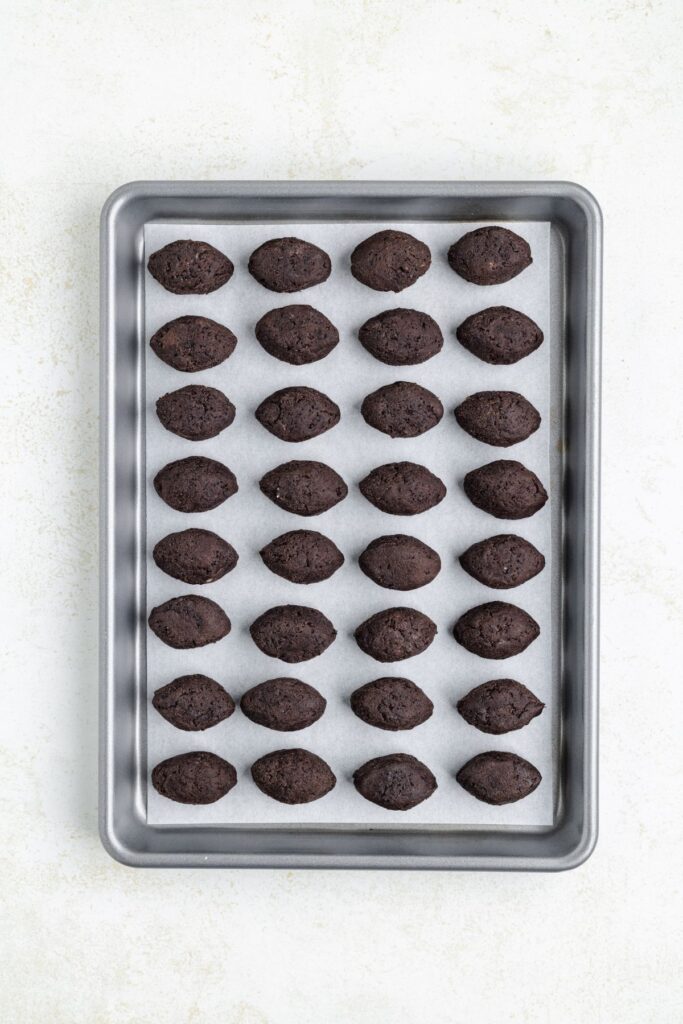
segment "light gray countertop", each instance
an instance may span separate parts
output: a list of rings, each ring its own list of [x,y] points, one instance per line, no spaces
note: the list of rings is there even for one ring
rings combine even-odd
[[[680,635],[683,612],[681,520],[681,235],[677,226],[682,159],[674,137],[683,120],[680,62],[683,10],[676,0],[505,4],[491,0],[383,2],[293,0],[171,2],[7,0],[2,5],[0,296],[3,311],[0,417],[3,713],[0,717],[3,809],[0,1018],[15,1023],[90,1021],[94,1024],[417,1024],[590,1024],[636,1024],[680,1021],[681,991]],[[582,868],[562,875],[405,873],[132,871],[113,862],[101,848],[96,830],[97,749],[98,214],[106,195],[126,180],[155,178],[569,179],[593,190],[605,213],[605,258],[601,834],[596,852]]]

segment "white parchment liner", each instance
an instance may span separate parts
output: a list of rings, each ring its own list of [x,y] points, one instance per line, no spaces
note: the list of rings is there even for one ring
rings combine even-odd
[[[238,710],[225,722],[200,734],[177,731],[148,704],[148,770],[165,757],[197,749],[214,751],[236,765],[239,783],[226,797],[209,806],[184,806],[163,798],[147,786],[149,823],[371,824],[377,826],[548,826],[554,821],[557,670],[551,614],[553,577],[550,503],[534,517],[516,522],[499,521],[471,505],[461,487],[467,471],[498,458],[516,458],[537,473],[550,491],[549,451],[559,411],[550,407],[550,351],[558,342],[549,325],[549,224],[533,222],[508,224],[531,243],[534,264],[509,283],[486,288],[466,283],[449,268],[445,255],[450,244],[477,223],[420,222],[414,223],[148,224],[145,229],[145,256],[177,238],[205,239],[230,256],[236,271],[228,284],[209,296],[174,296],[145,273],[145,341],[165,322],[183,314],[204,314],[230,327],[239,338],[235,352],[221,367],[188,375],[168,367],[146,347],[147,590],[148,610],[172,597],[196,591],[218,601],[232,620],[232,633],[219,643],[194,651],[175,651],[147,631],[147,695],[179,675],[202,672],[220,681],[237,701],[249,687],[274,676],[296,676],[315,686],[328,699],[326,714],[310,728],[296,733],[277,733],[253,724]],[[431,246],[433,264],[427,275],[398,295],[375,292],[355,281],[349,270],[349,255],[357,243],[384,226],[407,230]],[[326,359],[296,368],[270,357],[255,340],[253,325],[267,310],[292,302],[309,303],[324,312],[340,330],[340,344]],[[261,654],[249,637],[249,624],[268,607],[288,603],[317,607],[333,621],[339,637],[321,657],[292,667]],[[368,317],[398,305],[426,311],[440,324],[446,342],[441,353],[420,366],[388,367],[370,356],[357,341],[357,330]],[[454,330],[465,317],[490,305],[509,305],[531,316],[544,330],[547,339],[535,354],[510,367],[486,365],[456,342]],[[452,637],[453,624],[468,608],[497,598],[520,605],[540,623],[542,636],[521,655],[501,661],[484,660],[463,650]],[[531,438],[509,449],[492,448],[469,437],[456,423],[452,409],[472,392],[491,389],[521,391],[542,414],[542,427]],[[260,793],[248,772],[254,759],[272,750],[299,745],[322,756],[337,774],[337,787],[323,799],[305,806],[285,806]],[[336,469],[350,486],[348,498],[320,517],[300,518],[275,507],[259,490],[258,480],[268,470],[291,459],[321,460]],[[295,235],[322,246],[332,257],[333,271],[326,283],[291,296],[269,292],[248,275],[247,258],[258,244],[281,235]],[[150,558],[153,545],[167,533],[191,527],[210,528],[228,540],[240,554],[237,568],[221,580],[204,587],[190,587],[163,574]],[[240,492],[212,512],[188,515],[170,510],[153,491],[153,476],[168,461],[199,454],[223,461],[237,476]],[[431,798],[409,812],[389,812],[364,800],[353,787],[351,773],[369,758],[396,751],[409,752],[429,764],[440,786]],[[438,550],[444,567],[434,583],[404,594],[380,588],[360,572],[356,558],[370,540],[387,533],[408,533]],[[358,411],[365,394],[396,380],[414,381],[434,391],[444,403],[445,417],[437,427],[414,440],[394,440],[367,426]],[[256,405],[274,390],[296,384],[317,387],[336,401],[342,412],[341,424],[321,437],[291,445],[273,437],[253,418]],[[375,466],[400,459],[424,464],[444,480],[449,492],[440,506],[414,517],[388,516],[367,503],[356,485]],[[544,713],[524,729],[502,736],[487,736],[464,722],[455,709],[456,701],[478,683],[505,676],[525,683],[547,704]],[[357,686],[383,675],[405,675],[420,685],[435,703],[432,719],[410,732],[389,733],[367,726],[351,712],[347,698]],[[501,532],[518,533],[545,553],[548,565],[542,575],[511,591],[492,591],[466,575],[456,559],[471,543]],[[491,807],[472,798],[455,781],[455,772],[473,755],[489,749],[514,751],[536,764],[544,779],[532,796],[506,807]],[[352,630],[372,613],[396,605],[417,607],[436,622],[439,634],[425,654],[385,666],[359,651]],[[195,444],[163,430],[154,411],[158,396],[190,383],[203,383],[222,389],[237,407],[236,421],[217,438]],[[266,570],[258,550],[283,531],[314,528],[333,539],[347,560],[329,581],[307,586],[291,584]]]

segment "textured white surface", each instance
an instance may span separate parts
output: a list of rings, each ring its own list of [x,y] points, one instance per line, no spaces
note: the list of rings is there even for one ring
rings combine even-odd
[[[0,291],[3,313],[0,421],[2,481],[2,753],[0,771],[3,811],[0,1018],[14,1022],[324,1024],[499,1024],[504,1021],[544,1024],[676,1022],[681,1020],[680,765],[681,507],[680,154],[682,10],[678,0],[497,3],[487,0],[449,2],[124,2],[1,2],[2,156]],[[562,876],[338,873],[134,872],[109,861],[96,836],[97,630],[97,217],[103,199],[121,181],[147,177],[570,178],[596,193],[606,214],[601,840],[590,862]]]

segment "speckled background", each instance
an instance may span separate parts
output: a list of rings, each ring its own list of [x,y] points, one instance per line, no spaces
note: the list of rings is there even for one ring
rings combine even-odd
[[[0,301],[3,311],[0,386],[2,689],[0,780],[3,803],[0,1019],[12,1022],[114,1024],[422,1024],[638,1024],[681,1020],[680,777],[682,550],[679,493],[682,466],[680,238],[675,222],[679,212],[683,10],[677,0],[584,0],[356,2],[119,0],[1,0]],[[569,178],[594,190],[606,214],[601,836],[596,853],[581,869],[566,875],[498,875],[133,871],[113,863],[101,849],[96,830],[97,654],[98,213],[109,191],[131,178]]]

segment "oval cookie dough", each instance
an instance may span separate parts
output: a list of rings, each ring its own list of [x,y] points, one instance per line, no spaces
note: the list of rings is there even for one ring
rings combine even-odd
[[[485,733],[498,735],[523,728],[543,711],[544,705],[529,689],[519,682],[509,679],[500,679],[487,682],[474,688],[458,702],[457,708],[462,717],[471,725]]]
[[[408,591],[424,586],[436,578],[441,568],[441,561],[437,552],[416,538],[400,534],[383,536],[372,541],[359,557],[359,565],[362,571],[378,585],[388,589],[403,591]]]
[[[535,474],[519,462],[512,460],[497,460],[470,472],[464,478],[464,490],[470,501],[477,507],[499,519],[516,520],[529,517],[538,512],[546,503],[548,496],[541,482]]]
[[[530,248],[526,240],[510,230],[499,225],[480,228],[467,233],[451,246],[448,253],[448,261],[452,269],[465,280],[478,285],[493,285],[507,282],[519,274],[533,262]]]
[[[400,381],[380,388],[367,396],[361,405],[361,414],[368,425],[394,438],[409,438],[421,435],[439,423],[443,416],[443,406],[438,397],[428,390],[414,383]]]
[[[288,512],[303,516],[319,515],[331,508],[347,496],[348,488],[340,476],[330,467],[323,463],[312,461],[301,461],[293,460],[275,468],[264,475],[260,482],[260,490],[274,503]]]
[[[474,607],[460,617],[454,628],[454,634],[456,641],[467,650],[483,658],[500,660],[511,657],[524,651],[540,634],[540,628],[537,622],[524,610],[514,605],[499,601],[494,601]]]
[[[336,638],[337,633],[333,625],[325,615],[315,608],[295,605],[284,605],[271,608],[256,619],[249,629],[254,642],[264,654],[288,663],[300,663],[321,655]]]
[[[344,564],[344,556],[330,539],[317,531],[307,530],[289,531],[276,538],[260,551],[261,558],[266,566],[275,574],[294,583],[301,584],[317,583],[329,578]]]
[[[423,763],[411,755],[404,753],[395,753],[371,759],[354,772],[354,784],[359,793],[367,800],[389,810],[406,811],[416,806],[432,795],[437,788],[437,782],[431,770]]]
[[[173,577],[189,584],[199,585],[213,582],[223,577],[237,565],[238,554],[230,544],[213,532],[201,529],[189,529],[181,532],[169,534],[156,544],[153,551],[153,557],[156,564],[161,570]]]
[[[531,318],[510,307],[499,306],[487,308],[469,317],[457,327],[456,336],[461,345],[482,361],[495,365],[511,365],[528,356],[542,344],[544,337],[542,330]]]
[[[168,431],[192,441],[205,440],[216,436],[233,422],[235,415],[235,407],[220,390],[203,385],[189,385],[164,395],[157,400],[156,405],[157,416],[162,424]]]
[[[326,357],[335,348],[339,341],[339,331],[324,314],[309,305],[290,305],[274,309],[264,315],[256,324],[255,331],[257,339],[266,352],[281,361],[294,365],[302,365],[318,361]]]
[[[373,317],[364,323],[358,333],[359,340],[365,349],[378,360],[388,365],[401,366],[420,364],[435,356],[443,348],[443,335],[437,323],[426,313],[412,309],[398,308],[385,311]]]
[[[384,730],[395,731],[412,729],[426,721],[433,714],[433,704],[421,688],[409,679],[397,677],[382,677],[364,685],[353,692],[350,699],[352,709],[359,718],[368,724]]]
[[[260,284],[272,291],[283,293],[291,293],[312,287],[327,280],[331,272],[331,261],[329,255],[320,248],[309,242],[293,237],[284,237],[267,241],[257,248],[250,257],[248,267],[250,273]]]
[[[238,491],[237,481],[233,473],[223,464],[215,460],[200,456],[191,456],[168,464],[155,475],[154,484],[157,494],[174,510],[188,513],[206,511],[217,507]]]
[[[213,292],[224,285],[232,276],[234,268],[229,258],[207,242],[190,240],[179,240],[165,246],[151,255],[148,261],[148,268],[153,277],[166,289],[176,294],[205,294]]]
[[[179,677],[155,691],[152,701],[154,707],[170,724],[184,731],[200,731],[212,727],[231,716],[235,709],[235,704],[229,693],[216,680],[201,674],[196,674]]]
[[[214,753],[202,751],[196,751],[171,757],[156,765],[152,772],[152,784],[160,795],[180,803],[201,805],[213,803],[227,794],[237,784],[237,775],[234,766]]]
[[[340,409],[327,395],[313,388],[301,386],[283,388],[275,392],[261,402],[255,413],[256,419],[273,435],[284,441],[298,443],[318,436],[336,426],[340,419]]]
[[[375,614],[359,625],[355,631],[354,636],[358,645],[366,654],[383,663],[399,661],[419,655],[429,647],[437,632],[437,627],[429,617],[415,609],[404,607],[394,607]]]
[[[463,401],[455,410],[455,416],[459,425],[474,438],[490,445],[500,447],[508,447],[525,440],[539,428],[541,421],[540,415],[536,409],[527,399],[517,392],[501,391],[476,392]]]
[[[193,649],[217,642],[230,633],[231,627],[229,618],[217,603],[205,597],[194,595],[186,595],[174,598],[153,609],[149,617],[149,626],[158,638],[171,647],[178,649]]]
[[[241,710],[249,719],[257,724],[276,731],[296,731],[309,727],[323,715],[326,707],[326,701],[316,689],[302,681],[294,678],[274,678],[261,683],[247,691],[241,699]]]
[[[358,281],[375,290],[399,292],[412,285],[429,269],[431,262],[431,254],[427,245],[406,232],[391,230],[383,230],[374,234],[359,244],[354,250],[351,257],[351,273]]]
[[[254,782],[262,792],[281,803],[290,804],[304,804],[320,799],[332,790],[336,784],[336,777],[327,763],[321,758],[306,749],[284,749],[275,751],[262,757],[252,765],[251,773]]]
[[[497,589],[509,589],[519,586],[539,574],[545,566],[545,558],[531,543],[515,535],[503,534],[488,538],[469,547],[460,557],[460,564],[474,579],[487,586]]]
[[[428,510],[441,502],[446,495],[446,488],[442,481],[424,466],[409,462],[398,462],[386,464],[375,469],[359,483],[359,488],[364,497],[383,512],[395,515],[415,515]]]
[[[456,777],[461,786],[474,797],[489,804],[502,805],[514,802],[524,798],[534,791],[543,779],[540,772],[529,762],[514,753],[498,751],[489,751],[476,756],[466,763],[458,772]]]
[[[151,338],[150,346],[157,356],[168,365],[182,372],[196,372],[215,367],[228,358],[235,349],[237,342],[235,335],[226,327],[206,317],[198,316],[182,316],[163,325]]]

